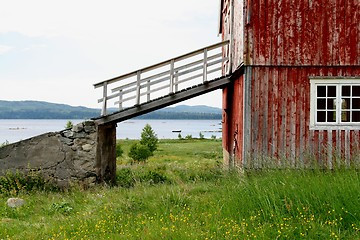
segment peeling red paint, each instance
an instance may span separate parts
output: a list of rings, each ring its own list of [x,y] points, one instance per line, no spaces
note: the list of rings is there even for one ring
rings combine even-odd
[[[251,110],[250,114],[251,122],[249,140],[250,144],[248,151],[253,159],[261,158],[263,155],[291,159],[294,165],[303,165],[303,157],[313,155],[320,159],[325,159],[336,155],[337,151],[349,153],[347,159],[360,149],[360,130],[340,130],[336,131],[314,130],[309,130],[310,92],[309,76],[356,76],[360,76],[360,67],[261,67],[252,67],[251,90]],[[238,99],[244,96],[238,93],[242,87],[239,83],[243,82],[243,75],[238,79],[234,79],[234,96],[228,101],[232,101],[232,106],[231,110],[227,109],[230,117],[226,123],[242,123],[243,100]],[[230,139],[234,132],[234,128],[228,129],[224,127],[223,139]],[[235,155],[241,156],[242,150]]]
[[[254,166],[253,159],[265,158],[277,161],[283,157],[289,160],[292,166],[305,166],[309,160],[308,156],[314,156],[326,165],[336,164],[336,157],[342,157],[348,162],[359,152],[360,144],[360,130],[310,130],[310,76],[340,76],[349,77],[360,76],[360,7],[360,1],[350,0],[248,0],[238,1],[234,0],[234,31],[230,34],[229,22],[222,29],[222,35],[224,39],[232,39],[233,46],[232,61],[233,65],[232,69],[236,69],[240,63],[244,62],[244,74],[233,77],[233,85],[223,91],[224,110],[226,114],[226,120],[223,124],[223,143],[224,150],[231,154],[232,149],[237,149],[233,157],[241,164],[245,161],[246,166]],[[222,25],[225,18],[229,19],[230,1],[223,1],[223,14]],[[236,134],[238,143],[243,147],[236,148],[232,140]],[[243,132],[235,134],[236,126],[240,127]]]
[[[302,0],[259,0],[255,1],[251,1],[251,6],[247,6],[252,11],[250,26],[252,32],[252,38],[248,40],[252,41],[252,64],[257,65],[346,65],[360,64],[359,51],[359,44],[360,38],[359,33],[360,5],[359,1],[339,0],[316,0],[312,1]],[[240,11],[235,14],[241,14]],[[248,41],[244,44],[250,44]]]

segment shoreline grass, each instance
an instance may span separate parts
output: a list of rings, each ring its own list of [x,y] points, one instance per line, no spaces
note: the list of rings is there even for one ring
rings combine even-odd
[[[207,140],[178,140],[160,141],[159,148],[146,164],[130,164],[129,159],[125,156],[132,141],[120,141],[125,153],[123,157],[118,159],[117,187],[97,186],[87,190],[74,188],[64,192],[38,191],[23,192],[18,195],[27,201],[23,207],[16,209],[8,208],[5,203],[8,196],[0,195],[0,201],[4,203],[0,207],[0,239],[180,239],[360,239],[360,173],[355,169],[327,171],[317,170],[276,170],[246,171],[243,175],[221,169],[221,141]]]

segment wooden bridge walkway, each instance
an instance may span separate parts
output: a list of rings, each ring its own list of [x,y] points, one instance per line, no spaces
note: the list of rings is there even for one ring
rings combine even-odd
[[[100,125],[120,122],[161,108],[219,89],[224,88],[230,81],[230,77],[225,74],[223,70],[229,59],[224,54],[229,45],[229,41],[225,41],[189,53],[136,71],[94,84],[94,88],[102,88],[102,96],[98,101],[102,106],[101,116],[93,119]],[[112,103],[119,108],[116,112],[109,113],[108,105]]]

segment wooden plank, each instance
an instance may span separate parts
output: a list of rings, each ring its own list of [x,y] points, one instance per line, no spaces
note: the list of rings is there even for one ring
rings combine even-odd
[[[326,143],[327,149],[327,165],[328,169],[333,169],[333,140],[332,131],[330,130],[328,131],[326,131],[327,135],[327,145]]]
[[[205,49],[203,55],[204,53],[203,64],[203,82],[204,84],[207,80],[207,77],[208,57],[207,49]]]
[[[251,130],[251,126],[252,118],[251,120],[252,100],[253,92],[254,92],[251,87],[252,87],[252,67],[250,66],[245,68],[244,81],[244,109],[243,113],[244,117],[244,131],[243,135],[244,143],[243,152],[244,150],[243,159],[243,164],[245,168],[250,167],[251,155],[251,137],[252,139]]]
[[[138,71],[137,74],[137,81],[136,96],[136,103],[137,105],[140,104],[140,85],[141,75],[141,71]]]
[[[165,81],[169,79],[169,76],[170,70],[163,72],[146,78],[140,79],[140,84],[147,82],[151,80],[153,80],[159,77],[167,75],[167,76],[156,81],[156,83],[160,82],[161,81]],[[138,85],[136,80],[135,82],[133,82],[123,85],[120,86],[112,89],[112,92],[118,91],[122,89],[128,88],[129,87]],[[151,84],[155,82],[153,81],[152,81]]]
[[[130,97],[123,98],[122,102],[118,101],[113,104],[115,105],[126,102],[127,101],[131,100],[136,98],[135,94],[134,96],[130,96]]]
[[[119,91],[118,93],[110,95],[106,97],[106,100],[109,100],[119,96]],[[98,98],[98,103],[100,103],[104,101],[104,98],[100,98],[99,100]]]
[[[274,108],[273,110],[274,104],[274,94],[273,75],[274,69],[267,68],[266,74],[267,76],[267,80],[266,93],[263,94],[267,97],[267,102],[264,103],[266,107],[267,111],[268,112],[264,114],[267,118],[267,122],[266,120],[267,126],[265,128],[267,136],[266,141],[267,147],[266,152],[272,156],[274,156],[273,134],[274,130]]]
[[[190,77],[184,79],[178,80],[178,84],[186,82],[194,79],[199,78],[204,75],[202,74],[204,73],[201,73],[194,75]]]
[[[209,46],[195,51],[189,53],[182,56],[181,56],[174,58],[175,62],[180,61],[193,56],[197,55],[201,53],[206,49],[209,51],[229,44],[229,40],[225,40],[225,41],[212,45]]]
[[[101,114],[103,116],[107,114],[106,109],[107,111],[107,87],[108,83],[106,82],[104,82],[103,85],[103,102]]]
[[[267,134],[267,120],[268,122],[267,113],[268,113],[267,104],[266,104],[268,100],[267,97],[267,85],[268,77],[266,73],[267,68],[262,68],[262,69],[259,73],[257,80],[257,84],[259,84],[259,102],[258,109],[261,109],[261,111],[258,111],[259,116],[258,127],[258,131],[259,131],[257,143],[258,145],[258,149],[260,153],[260,159],[264,159],[266,156],[267,142],[266,144]]]
[[[118,104],[119,106],[119,110],[122,110],[123,108],[122,101],[123,103],[123,97],[122,90],[120,90],[119,93],[119,100]]]
[[[161,87],[159,87],[151,90],[145,91],[147,92],[140,93],[140,97],[146,95],[150,94],[154,92],[168,88],[169,88],[170,85],[169,84]],[[118,103],[123,103],[129,100],[131,100],[137,97],[135,96],[131,96],[133,97],[124,98],[121,102],[119,101],[115,102],[115,105],[120,104]],[[148,101],[150,101],[149,99]]]
[[[297,79],[295,73],[295,69],[289,69],[288,79],[293,79],[293,80],[289,82],[290,87],[289,88],[289,100],[290,102],[288,106],[291,106],[289,110],[289,114],[290,124],[289,128],[290,134],[290,152],[291,166],[294,167],[296,166],[297,151],[298,149],[296,146],[296,138],[297,140],[296,133],[296,129],[297,123],[296,118],[298,110],[297,109],[297,105],[298,99],[296,99],[296,91],[297,87],[296,85]]]
[[[123,85],[120,86],[112,89],[111,91],[114,92],[120,91],[120,90],[128,88],[132,86],[136,86],[137,85],[137,81],[136,81]]]
[[[304,1],[297,1],[295,0],[294,5],[295,3],[295,28],[294,33],[295,55],[294,64],[296,65],[300,65],[302,61],[303,56],[302,55],[302,44],[303,38],[302,40],[303,28],[303,16],[305,11],[304,8]]]
[[[178,82],[178,77],[179,79],[178,71],[175,71],[175,81],[174,79],[175,83],[174,82],[175,86],[175,92],[178,92],[178,85],[179,87]]]
[[[142,95],[144,95],[156,92],[160,90],[162,90],[170,87],[170,84],[169,84],[159,87],[153,89],[149,91],[147,91],[141,94]]]
[[[194,79],[199,78],[204,74],[200,73],[195,75],[194,75],[190,77],[179,80],[178,79],[178,84],[186,82]],[[222,69],[223,68],[219,67],[214,69],[213,69],[209,71],[208,70],[208,74],[210,74],[218,71]]]
[[[187,70],[185,71],[180,71],[178,72],[178,76],[180,76],[188,74],[196,71],[199,70],[203,69],[203,65],[201,65]],[[207,66],[209,67],[221,63],[221,60],[215,60],[217,61],[208,62]],[[221,71],[221,68],[217,68],[220,69]],[[210,71],[206,72],[209,73],[209,72]],[[177,70],[176,68],[175,70]]]
[[[273,108],[272,112],[273,118],[273,122],[272,120],[273,125],[272,142],[273,150],[272,150],[274,158],[279,158],[279,130],[278,128],[280,123],[279,124],[279,119],[278,114],[280,109],[279,108],[279,101],[281,97],[279,94],[279,73],[278,69],[273,69],[272,72],[273,72],[272,76],[273,84],[273,93],[272,91],[273,98],[272,102]]]
[[[280,65],[283,63],[284,57],[283,53],[284,51],[284,15],[282,14],[284,5],[284,1],[279,1],[278,0],[276,10],[277,8],[277,18],[276,16],[277,22],[277,32],[273,35],[277,36],[277,43],[276,45],[278,46],[276,54],[276,65]]]
[[[170,77],[169,92],[171,95],[174,91],[174,60],[171,60],[170,69]]]
[[[127,94],[132,93],[136,94],[136,90],[138,89],[138,86],[134,86],[134,87],[128,89],[119,89],[119,91],[122,90],[122,91],[124,95]],[[140,88],[141,90],[141,85]]]
[[[199,60],[197,60],[193,62],[183,65],[179,66],[174,69],[174,71],[179,71],[185,69],[186,69],[195,65],[201,64],[203,63],[203,59]],[[216,59],[222,59],[222,53],[220,53],[215,55],[209,56],[207,57],[208,61]]]
[[[141,85],[141,88],[144,88],[148,86],[152,86],[162,83],[167,83],[168,86],[170,81],[168,80],[170,79],[168,75],[167,77],[166,77],[153,81],[150,82],[145,85]]]
[[[254,96],[252,99],[252,107],[251,116],[252,122],[251,129],[253,133],[252,142],[251,147],[253,152],[252,157],[254,160],[258,160],[259,156],[258,144],[259,138],[260,133],[258,128],[259,124],[259,114],[260,94],[260,88],[258,68],[257,70],[253,72],[252,79],[251,84],[252,82],[252,88],[254,92]]]
[[[97,83],[93,85],[94,87],[95,88],[102,87],[102,85],[104,82],[108,82],[106,83],[111,84],[118,81],[128,78],[135,76],[136,76],[137,72],[138,71],[135,71],[127,74],[125,74],[121,76],[110,79],[100,82]]]

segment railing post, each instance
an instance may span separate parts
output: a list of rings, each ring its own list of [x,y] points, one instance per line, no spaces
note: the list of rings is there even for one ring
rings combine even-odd
[[[140,84],[141,72],[139,71],[137,71],[137,80],[136,95],[136,105],[140,105]]]
[[[147,93],[148,91],[147,98],[147,102],[151,101],[150,100],[150,80],[148,80],[147,83]]]
[[[178,77],[178,71],[175,71],[175,92],[178,92],[178,79],[179,75]]]
[[[103,85],[103,104],[102,108],[101,115],[104,116],[107,114],[107,82],[104,82]]]
[[[124,90],[120,89],[119,92],[119,110],[122,110],[123,108],[122,104],[123,98],[123,96],[122,91]]]
[[[205,48],[204,51],[204,56],[203,71],[203,82],[204,84],[207,80],[207,48]]]
[[[174,93],[174,59],[172,59],[170,65],[170,88],[169,92],[170,94]]]
[[[222,46],[222,51],[221,49],[222,53],[222,58],[221,67],[222,67],[221,71],[221,75],[223,76],[227,75],[226,72],[225,59],[226,49],[226,45],[224,46]]]

